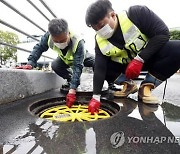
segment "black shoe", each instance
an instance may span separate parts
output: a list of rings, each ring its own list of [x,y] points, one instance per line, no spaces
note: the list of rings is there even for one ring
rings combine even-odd
[[[64,89],[69,89],[70,87],[70,83],[69,82],[65,82],[67,83],[63,84],[61,88]]]
[[[108,89],[114,91],[118,91],[123,90],[121,88],[117,88],[112,82],[111,84],[110,82],[109,87]]]
[[[114,98],[114,92],[116,91],[120,91],[121,89],[122,88],[118,88],[112,83],[110,83],[108,88],[108,92],[106,96],[108,100],[113,100]]]

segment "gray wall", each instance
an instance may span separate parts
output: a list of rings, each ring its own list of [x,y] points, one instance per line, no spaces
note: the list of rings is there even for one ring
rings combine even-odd
[[[33,95],[45,92],[46,91],[58,88],[60,88],[63,82],[65,81],[60,77],[55,74],[56,73],[50,72],[46,72],[34,70],[28,70],[8,69],[2,69],[1,67],[0,72],[0,104],[5,103],[11,102],[16,100],[20,99]]]

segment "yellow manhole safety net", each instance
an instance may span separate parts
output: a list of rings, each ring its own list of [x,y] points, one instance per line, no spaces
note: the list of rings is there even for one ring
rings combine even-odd
[[[86,105],[74,105],[70,108],[65,105],[62,106],[58,105],[60,106],[56,106],[46,109],[48,110],[43,111],[43,113],[39,116],[42,118],[49,119],[49,120],[65,122],[68,121],[72,122],[77,121],[81,122],[84,121],[94,121],[100,119],[104,119],[110,117],[110,115],[105,111],[101,109],[100,108],[98,115],[96,112],[94,115],[90,115],[92,114],[88,112],[88,106]]]

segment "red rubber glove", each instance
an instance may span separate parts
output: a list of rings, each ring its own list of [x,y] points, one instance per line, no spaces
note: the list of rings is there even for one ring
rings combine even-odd
[[[138,77],[142,69],[143,65],[143,63],[142,62],[135,59],[133,59],[128,65],[126,69],[125,74],[126,78],[131,79],[133,79]]]
[[[91,112],[92,116],[95,112],[98,113],[99,113],[100,103],[100,102],[93,98],[92,98],[89,103],[88,108],[88,112]]]
[[[24,69],[31,70],[32,68],[32,66],[27,64],[28,65],[19,66],[15,68],[17,69]]]
[[[68,93],[66,96],[66,105],[70,108],[74,103],[76,99],[76,95],[73,93]]]

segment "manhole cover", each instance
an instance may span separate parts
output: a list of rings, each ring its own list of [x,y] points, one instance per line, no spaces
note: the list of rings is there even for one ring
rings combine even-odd
[[[34,114],[32,115],[36,115],[42,118],[54,121],[63,122],[71,122],[80,121],[78,122],[87,121],[95,121],[97,120],[109,118],[109,117],[113,116],[120,111],[120,106],[114,102],[103,99],[101,101],[101,107],[98,114],[96,113],[93,115],[91,115],[88,111],[88,103],[90,99],[91,98],[82,98],[82,97],[77,100],[74,105],[70,108],[66,106],[65,97],[61,97],[57,98],[54,98],[41,101],[33,103],[29,108],[30,112]]]

